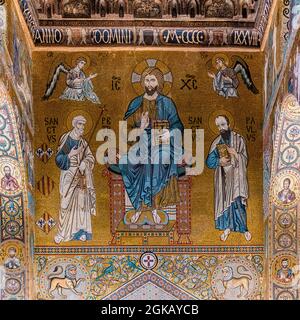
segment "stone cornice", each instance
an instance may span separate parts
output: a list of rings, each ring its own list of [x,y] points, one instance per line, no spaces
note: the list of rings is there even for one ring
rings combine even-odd
[[[213,19],[204,17],[167,19],[121,19],[116,15],[117,19],[111,19],[109,16],[104,19],[97,19],[93,17],[85,19],[76,19],[55,17],[48,19],[44,16],[38,13],[31,0],[14,0],[17,1],[25,19],[34,43],[37,46],[54,46],[87,47],[118,46],[123,46],[188,47],[247,47],[258,48],[261,46],[274,0],[262,0],[254,19]]]

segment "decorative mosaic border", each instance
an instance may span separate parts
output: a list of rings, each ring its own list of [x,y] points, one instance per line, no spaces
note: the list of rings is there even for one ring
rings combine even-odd
[[[66,292],[68,299],[107,300],[133,300],[145,299],[164,300],[181,299],[185,300],[194,299],[206,300],[225,299],[262,299],[264,293],[263,289],[264,259],[262,254],[219,254],[215,255],[207,254],[160,254],[156,255],[148,252],[141,255],[136,254],[102,255],[79,255],[69,256],[53,255],[49,256],[41,255],[35,256],[35,275],[37,298],[41,300],[48,300],[52,298],[49,292],[49,276],[55,269],[62,273],[68,265],[76,266],[77,278],[85,279],[78,289],[81,293],[81,296],[74,295],[72,291]],[[234,289],[227,291],[224,285],[224,270],[232,270],[235,275],[248,275],[248,288],[241,297]],[[60,299],[59,292],[53,290],[54,297]]]
[[[269,292],[269,298],[274,300],[285,299],[298,299],[297,293],[300,285],[292,280],[299,276],[298,247],[299,230],[297,221],[299,220],[299,201],[300,197],[298,188],[300,179],[299,172],[300,159],[299,152],[295,152],[295,159],[291,158],[287,161],[285,158],[285,153],[288,148],[299,151],[299,131],[300,107],[296,97],[291,94],[286,94],[282,100],[279,119],[275,128],[276,132],[274,146],[270,195],[269,199],[270,203],[270,210],[268,248],[268,270]],[[289,179],[293,184],[295,199],[289,203],[285,203],[276,199],[278,192],[277,186],[282,184],[283,179]],[[282,270],[282,262],[286,261],[289,274],[287,277]],[[293,128],[296,134],[291,142],[289,135],[290,133],[289,128]]]
[[[115,291],[103,298],[103,300],[117,300],[126,299],[126,297],[136,290],[140,288],[144,285],[150,283],[158,287],[163,290],[164,290],[175,298],[179,300],[196,300],[198,299],[183,289],[177,286],[161,276],[152,271],[146,271],[122,286]]]
[[[157,253],[157,254],[162,253],[196,254],[200,253],[211,254],[264,254],[264,246],[171,246],[167,247],[163,246],[124,246],[112,247],[108,246],[96,247],[61,247],[39,246],[35,246],[35,255],[55,255],[60,254],[64,255],[91,254],[123,254],[142,253],[147,251],[151,251]]]
[[[11,137],[6,139],[12,142],[8,150],[5,151],[1,150],[0,155],[1,160],[9,159],[13,165],[13,160],[15,161],[14,165],[20,170],[21,180],[22,192],[14,195],[6,192],[0,195],[2,205],[1,210],[0,225],[1,223],[0,249],[4,254],[11,246],[20,254],[22,253],[24,263],[21,273],[19,268],[13,269],[10,273],[5,272],[5,277],[9,275],[6,281],[5,288],[0,293],[0,300],[17,299],[21,300],[30,298],[30,275],[32,271],[32,266],[28,263],[30,255],[28,242],[30,230],[30,224],[28,210],[27,180],[26,178],[24,161],[22,157],[20,138],[17,132],[17,126],[14,108],[9,91],[4,82],[0,80],[0,108],[2,119],[5,114],[5,120],[9,126],[7,131],[2,131],[2,137]],[[10,213],[6,210],[5,205],[10,201],[17,206],[10,207]],[[11,80],[8,76],[6,80]]]

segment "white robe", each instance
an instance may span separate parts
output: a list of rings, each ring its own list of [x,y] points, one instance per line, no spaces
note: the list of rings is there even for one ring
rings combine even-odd
[[[231,205],[240,195],[243,205],[247,205],[248,193],[247,168],[248,158],[245,141],[242,136],[235,132],[231,131],[230,147],[235,149],[238,155],[237,159],[232,157],[230,166],[224,167],[218,166],[215,171],[214,179],[215,191],[215,220],[217,220]],[[218,136],[213,142],[209,153],[213,152],[221,140],[221,136]],[[225,174],[222,173],[223,169]]]
[[[63,241],[68,241],[72,240],[74,235],[79,231],[82,230],[90,234],[92,233],[91,219],[91,215],[96,215],[96,198],[93,180],[92,171],[94,167],[95,159],[85,140],[81,139],[80,144],[84,146],[83,151],[76,156],[74,156],[70,159],[71,167],[67,170],[62,170],[60,178],[60,186],[61,206],[60,210],[58,232],[59,236],[63,238]],[[86,182],[84,189],[79,186],[80,180],[78,176],[80,172],[78,168],[81,160],[85,162],[86,166],[83,176]],[[69,132],[61,138],[60,144],[58,152],[62,149],[70,134],[72,138],[72,132]],[[76,172],[77,170],[77,175],[74,179]]]

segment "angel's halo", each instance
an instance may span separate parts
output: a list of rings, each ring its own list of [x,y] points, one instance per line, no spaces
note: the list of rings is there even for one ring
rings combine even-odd
[[[221,59],[223,60],[225,65],[228,66],[229,66],[229,62],[230,62],[229,58],[226,54],[220,53],[219,53],[215,55],[214,56],[212,59],[212,64],[214,68],[218,68],[216,66],[216,61],[217,59]]]
[[[79,53],[75,55],[72,58],[72,67],[76,66],[78,62],[79,59],[83,59],[87,62],[86,63],[84,68],[89,68],[91,64],[91,60],[89,56],[85,54],[81,54]]]

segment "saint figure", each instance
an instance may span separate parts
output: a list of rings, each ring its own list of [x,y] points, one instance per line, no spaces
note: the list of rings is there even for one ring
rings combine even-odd
[[[87,141],[83,138],[86,120],[83,116],[78,116],[73,119],[72,123],[73,129],[65,134],[61,137],[56,158],[56,164],[61,171],[60,182],[60,197],[61,201],[60,206],[58,232],[55,238],[55,242],[59,243],[63,241],[78,240],[84,241],[92,239],[92,232],[91,215],[96,215],[96,196],[93,181],[93,171],[95,160]]]
[[[278,194],[278,199],[284,204],[288,204],[294,201],[295,201],[296,197],[295,192],[290,189],[291,181],[289,178],[285,178],[283,182],[283,188]]]
[[[215,170],[214,178],[215,218],[215,225],[216,229],[222,230],[221,240],[225,242],[229,235],[232,231],[243,233],[247,241],[251,241],[251,235],[247,227],[247,213],[246,211],[248,195],[247,167],[248,159],[245,140],[242,136],[230,129],[230,123],[228,117],[224,115],[220,115],[216,117],[215,123],[221,133],[212,143],[206,162],[207,167]]]
[[[11,174],[11,169],[9,166],[5,166],[3,170],[4,174],[4,176],[1,180],[1,187],[3,190],[10,191],[15,191],[19,189],[19,184],[16,178],[14,178]]]

